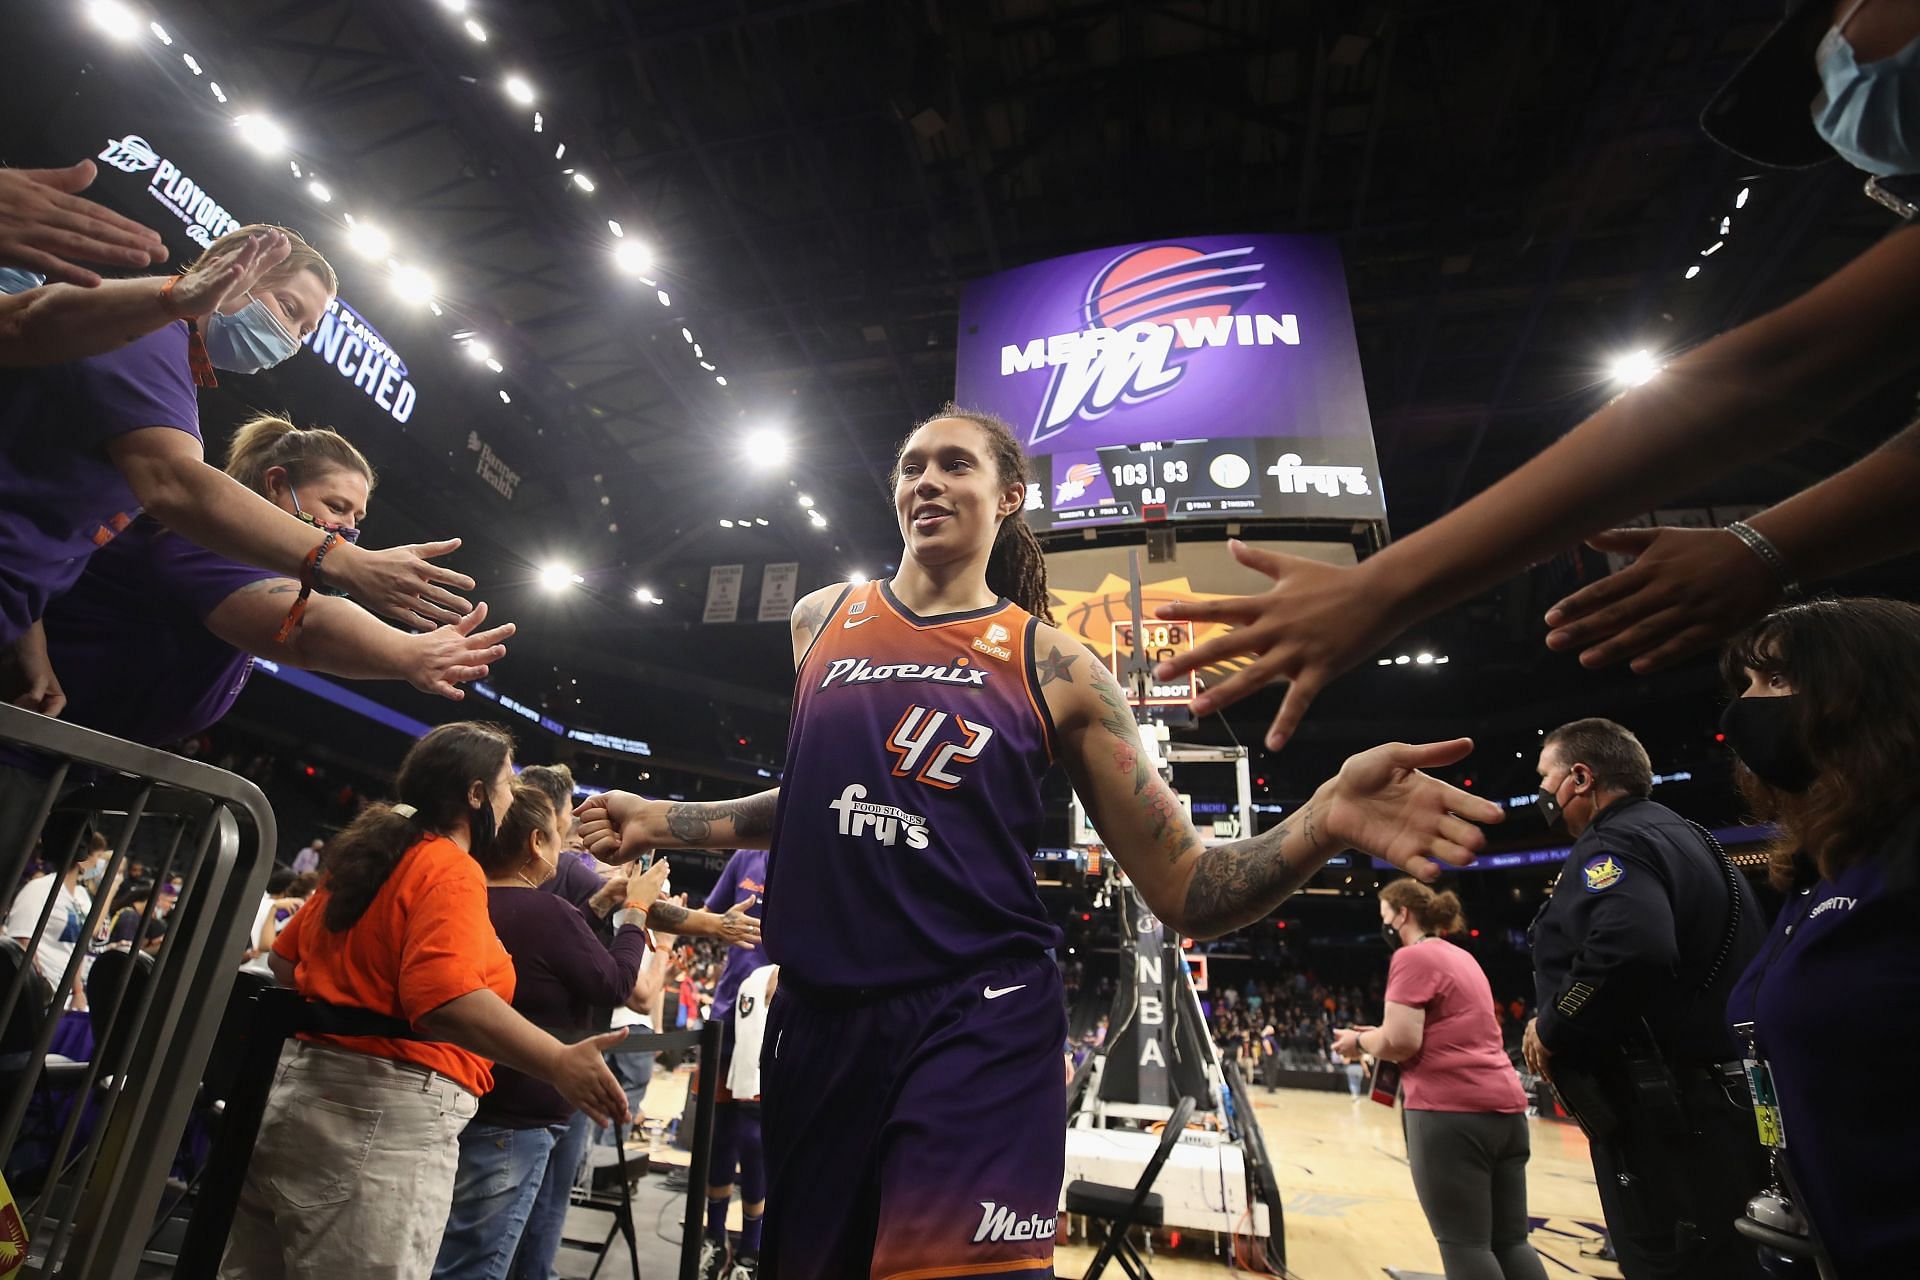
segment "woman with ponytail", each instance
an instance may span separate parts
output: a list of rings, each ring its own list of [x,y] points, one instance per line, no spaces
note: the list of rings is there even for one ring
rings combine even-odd
[[[1407,1153],[1416,1192],[1438,1245],[1447,1280],[1546,1280],[1545,1269],[1527,1239],[1526,1168],[1530,1152],[1525,1095],[1502,1043],[1489,983],[1475,958],[1443,939],[1466,929],[1459,899],[1452,891],[1436,892],[1416,879],[1390,882],[1380,893],[1381,931],[1392,951],[1382,1025],[1341,1029],[1335,1036],[1334,1051],[1351,1061],[1365,1055],[1401,1064]]]
[[[457,540],[371,551],[295,517],[205,461],[197,396],[199,387],[219,385],[219,373],[253,375],[291,358],[334,303],[338,278],[325,258],[291,230],[251,224],[220,237],[179,277],[128,283],[143,305],[163,312],[160,327],[106,353],[25,370],[0,370],[0,697],[45,714],[58,713],[58,673],[50,667],[42,620],[49,603],[69,591],[92,555],[126,531],[141,512],[206,548],[309,587],[345,589],[368,608],[411,625],[455,622],[472,608],[452,591],[472,588],[472,579],[431,562],[457,548]],[[298,611],[282,607],[283,618],[297,625]]]
[[[432,1271],[452,1200],[460,1134],[493,1084],[494,1062],[548,1083],[600,1123],[628,1119],[626,1097],[601,1057],[625,1031],[564,1044],[514,1011],[515,970],[489,916],[486,866],[512,799],[512,739],[497,726],[468,721],[434,728],[407,753],[395,782],[399,804],[370,807],[326,845],[324,882],[275,939],[268,959],[277,980],[309,999],[403,1019],[427,1040],[301,1035],[282,1055],[220,1272],[224,1280],[311,1274],[426,1276]]]
[[[136,742],[159,746],[196,735],[223,717],[247,680],[254,657],[349,678],[404,680],[422,691],[460,700],[464,682],[485,677],[515,629],[511,624],[484,630],[484,602],[455,621],[424,632],[400,631],[339,594],[310,594],[296,626],[284,626],[291,603],[302,595],[299,581],[214,553],[142,516],[95,554],[72,591],[52,604],[44,620],[48,654],[66,697],[65,719]],[[330,428],[301,428],[282,416],[258,415],[238,428],[227,451],[226,474],[289,515],[350,543],[358,539],[375,482],[373,467],[356,447]]]
[[[1357,846],[1426,875],[1469,858],[1483,838],[1469,820],[1498,821],[1501,809],[1418,772],[1465,756],[1470,742],[1381,747],[1353,758],[1287,821],[1255,837],[1205,847],[1144,749],[1126,695],[1088,647],[1050,623],[1044,557],[1024,518],[1028,465],[1014,433],[998,418],[948,404],[908,435],[896,456],[893,500],[904,547],[893,579],[812,592],[792,614],[798,682],[782,788],[726,804],[674,804],[611,792],[581,806],[582,836],[596,856],[627,861],[652,845],[779,849],[769,864],[763,930],[781,978],[765,1032],[763,1138],[769,1177],[762,1255],[783,1280],[854,1276],[1031,1274],[1049,1268],[1063,1167],[1065,1001],[1053,952],[1061,939],[1035,889],[1031,863],[1046,813],[1040,782],[1056,759],[1066,767],[1102,839],[1158,917],[1185,935],[1210,938],[1260,919],[1339,850]]]

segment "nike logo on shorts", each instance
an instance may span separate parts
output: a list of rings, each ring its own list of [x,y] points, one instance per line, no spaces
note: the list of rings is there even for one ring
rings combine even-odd
[[[985,999],[992,1000],[1008,994],[1025,988],[1028,984],[1020,984],[1003,988],[985,987],[983,994]]]

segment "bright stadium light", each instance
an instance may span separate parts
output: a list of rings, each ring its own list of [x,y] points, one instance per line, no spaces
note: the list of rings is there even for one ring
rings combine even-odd
[[[582,172],[575,172],[572,177],[574,185],[584,192],[591,193],[596,190],[596,186],[589,176]]]
[[[243,114],[234,120],[242,139],[255,151],[265,155],[278,155],[285,152],[288,142],[287,134],[278,124],[266,116],[255,114]]]
[[[464,27],[469,36],[477,42],[483,43],[487,41],[487,32],[481,24],[473,19],[469,18],[464,23]]]
[[[1635,387],[1645,384],[1660,372],[1661,366],[1651,351],[1643,349],[1616,357],[1610,364],[1608,372],[1613,381],[1625,387]]]
[[[390,288],[394,295],[404,301],[424,303],[432,301],[437,292],[437,285],[433,277],[419,267],[410,265],[399,265],[394,268],[390,281]]]
[[[113,0],[90,0],[86,7],[88,19],[105,34],[117,40],[127,40],[137,35],[141,25],[136,15],[125,5]]]
[[[644,275],[654,265],[650,247],[637,239],[622,237],[614,247],[613,255],[616,266],[625,273],[634,276]]]
[[[556,593],[564,590],[570,586],[582,584],[585,580],[582,576],[574,572],[570,566],[560,562],[548,562],[537,569],[537,580],[542,589],[550,593]]]
[[[503,87],[510,99],[521,105],[532,105],[536,97],[534,89],[530,82],[522,76],[516,74],[507,76],[503,83]]]
[[[310,195],[317,201],[323,204],[330,203],[332,199],[332,194],[329,188],[322,182],[316,179],[310,182],[308,187]]]
[[[749,463],[763,470],[783,465],[787,461],[790,450],[790,443],[784,431],[774,426],[762,426],[749,431],[743,439],[742,448]]]
[[[392,249],[392,238],[383,230],[370,222],[355,222],[350,225],[349,236],[349,246],[360,256],[374,260],[382,259],[388,256]]]
[[[465,343],[464,348],[468,358],[477,363],[487,361],[493,354],[491,347],[485,342],[477,338],[474,338]]]
[[[804,509],[812,509],[814,505],[814,500],[808,495],[804,494],[800,494],[797,498],[798,505]]]
[[[846,580],[852,585],[864,585],[869,581],[868,577],[865,573],[858,570],[854,570],[847,573]]]
[[[656,295],[659,302],[663,307],[668,307],[672,306],[669,294],[664,290],[657,290]]]

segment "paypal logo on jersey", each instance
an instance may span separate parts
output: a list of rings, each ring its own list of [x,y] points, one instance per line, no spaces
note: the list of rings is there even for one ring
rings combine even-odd
[[[963,658],[953,665],[905,663],[874,665],[867,658],[834,658],[819,686],[823,690],[839,683],[850,684],[880,681],[929,681],[974,687],[983,686],[990,673],[984,668],[965,666]]]
[[[839,835],[857,838],[869,835],[885,847],[892,847],[901,839],[910,849],[925,849],[929,846],[930,836],[925,817],[890,805],[863,802],[868,791],[862,784],[849,784],[829,806],[838,816]]]

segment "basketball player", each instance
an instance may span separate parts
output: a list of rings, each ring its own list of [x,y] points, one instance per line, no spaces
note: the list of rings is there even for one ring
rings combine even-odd
[[[797,604],[792,626],[798,681],[783,788],[720,804],[670,803],[610,792],[582,805],[583,837],[597,856],[627,860],[656,845],[716,848],[773,846],[764,937],[781,974],[762,1053],[769,1188],[762,1268],[769,1280],[1050,1274],[1063,1165],[1065,999],[1052,951],[1061,941],[1036,892],[1030,862],[1044,818],[1040,780],[1055,759],[1065,765],[1102,838],[1157,914],[1179,933],[1206,939],[1260,919],[1338,851],[1358,846],[1424,878],[1469,861],[1502,809],[1418,772],[1465,757],[1471,742],[1380,746],[1352,758],[1295,813],[1264,835],[1206,848],[1142,749],[1134,716],[1118,683],[1079,641],[1050,625],[1042,553],[1023,520],[1026,460],[1004,422],[949,406],[907,437],[895,463],[894,506],[905,545],[893,580],[823,589]]]

